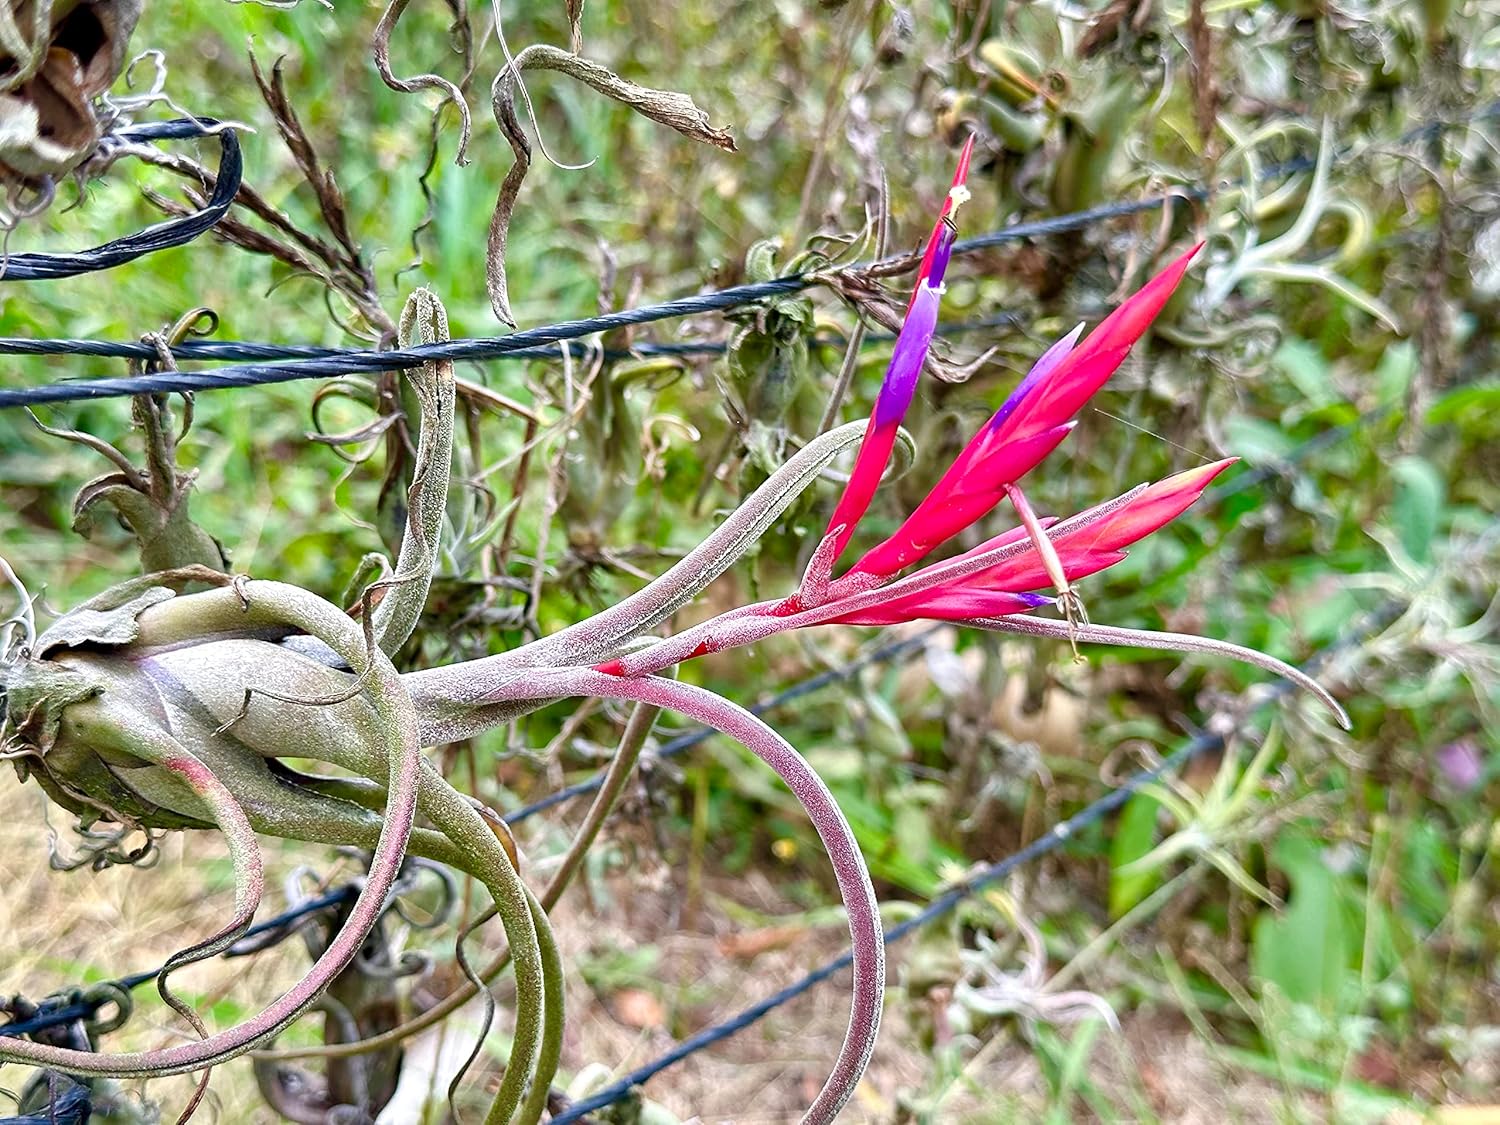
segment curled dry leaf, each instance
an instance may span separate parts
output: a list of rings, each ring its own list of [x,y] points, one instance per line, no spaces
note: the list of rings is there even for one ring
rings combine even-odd
[[[455,106],[460,116],[460,137],[455,163],[461,166],[468,163],[467,150],[472,131],[471,114],[465,98],[458,86],[436,74],[426,73],[403,79],[393,73],[390,63],[390,40],[395,27],[409,4],[409,0],[391,0],[378,22],[372,41],[375,66],[385,84],[391,89],[401,93],[412,93],[425,89],[438,89],[444,93],[447,101]],[[436,112],[441,113],[441,104]]]
[[[667,1014],[660,1000],[649,992],[636,988],[626,988],[615,994],[612,1006],[616,1019],[629,1027],[641,1030],[647,1030],[665,1027],[667,1022]]]
[[[708,115],[686,94],[649,88],[624,79],[598,64],[550,45],[537,44],[522,50],[495,79],[491,92],[493,113],[517,160],[503,180],[491,221],[487,244],[487,290],[496,316],[508,325],[515,326],[510,307],[504,264],[509,225],[521,185],[531,163],[531,147],[514,110],[514,84],[520,71],[538,69],[558,71],[688,137],[733,152],[736,146],[729,130],[713,127]]]

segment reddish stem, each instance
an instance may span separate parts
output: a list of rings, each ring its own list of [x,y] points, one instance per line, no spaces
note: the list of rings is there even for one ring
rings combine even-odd
[[[849,1028],[831,1074],[803,1120],[808,1123],[830,1122],[849,1100],[871,1057],[878,1031],[885,978],[884,944],[874,889],[852,831],[828,788],[793,746],[747,710],[702,688],[658,677],[623,678],[583,668],[530,669],[522,682],[509,684],[487,695],[485,703],[574,696],[620,698],[680,712],[737,740],[776,771],[802,803],[829,855],[847,914],[853,949],[853,991]]]

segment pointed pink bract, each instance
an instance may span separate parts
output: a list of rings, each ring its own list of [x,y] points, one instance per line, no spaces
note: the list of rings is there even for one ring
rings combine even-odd
[[[1192,260],[1203,246],[1201,242],[1164,269],[1110,314],[1082,343],[1070,351],[1045,377],[1027,389],[1020,401],[1008,402],[999,413],[1006,415],[999,424],[997,438],[1005,440],[1060,424],[1070,418],[1108,380],[1175,291]]]
[[[892,536],[868,552],[849,572],[887,576],[923,559],[943,543],[989,513],[1004,496],[1004,486],[1052,453],[1074,426],[1072,422],[997,448],[983,433],[963,452],[936,486]]]
[[[1238,459],[1230,458],[1179,473],[1148,486],[1126,504],[1097,520],[1051,539],[1069,580],[1086,577],[1121,561],[1125,556],[1124,549],[1169,523],[1195,502],[1213,479]],[[986,588],[1015,592],[1042,589],[1050,583],[1038,551],[1031,550],[978,572],[969,581]],[[1086,519],[1089,513],[1108,505],[1101,505],[1074,518]]]
[[[1160,273],[1110,315],[1080,344],[1076,344],[1081,326],[1049,348],[986,425],[972,439],[932,491],[891,538],[868,552],[850,572],[887,576],[915,562],[987,514],[1003,499],[1005,486],[1017,482],[1055,449],[1070,429],[1072,416],[1117,368],[1175,290],[1201,243]]]

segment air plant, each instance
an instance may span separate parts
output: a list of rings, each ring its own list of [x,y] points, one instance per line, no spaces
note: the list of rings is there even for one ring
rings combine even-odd
[[[1393,332],[1401,331],[1395,313],[1385,303],[1336,272],[1339,267],[1358,261],[1370,248],[1372,223],[1368,213],[1354,200],[1336,198],[1329,189],[1329,177],[1335,150],[1332,123],[1325,120],[1319,136],[1318,154],[1304,204],[1285,233],[1261,243],[1256,221],[1289,204],[1286,191],[1261,200],[1256,186],[1263,174],[1257,148],[1290,129],[1282,124],[1268,126],[1247,137],[1240,136],[1227,121],[1219,123],[1234,144],[1225,160],[1239,160],[1247,170],[1241,186],[1240,214],[1226,214],[1216,225],[1233,244],[1231,255],[1207,269],[1200,303],[1204,309],[1220,308],[1243,281],[1257,276],[1281,282],[1313,283],[1323,287],[1376,319]],[[1328,213],[1342,214],[1347,227],[1343,243],[1333,261],[1313,264],[1292,260],[1305,248]]]
[[[174,967],[224,948],[248,927],[262,889],[254,833],[372,850],[370,873],[344,924],[303,980],[250,1021],[190,1043],[131,1055],[100,1055],[0,1037],[0,1058],[77,1074],[152,1075],[201,1070],[266,1043],[310,1007],[361,947],[408,852],[452,865],[483,880],[506,932],[510,952],[479,971],[424,1015],[371,1039],[298,1051],[332,1057],[385,1048],[452,1013],[513,961],[516,979],[515,1042],[487,1121],[538,1121],[561,1054],[563,972],[544,909],[519,875],[504,822],[452,787],[421,755],[420,748],[460,739],[564,697],[607,697],[680,712],[739,741],[777,771],[805,807],[834,865],[854,947],[850,1026],[831,1073],[804,1119],[826,1123],[847,1103],[872,1053],[880,1020],[885,955],[875,892],[849,825],[823,782],[789,742],[734,701],[659,674],[683,659],[817,624],[881,625],[927,617],[1028,634],[1231,655],[1293,679],[1343,715],[1325,690],[1282,662],[1220,641],[1090,624],[1074,582],[1121,560],[1126,547],[1182,513],[1228,464],[1225,460],[1137,488],[1062,521],[1037,517],[1019,484],[1071,431],[1074,415],[1119,366],[1178,284],[1196,252],[1188,251],[1085,337],[1077,330],[1050,348],[899,529],[835,578],[834,569],[871,504],[928,355],[966,186],[970,141],[930,238],[887,374],[868,422],[831,429],[796,452],[705,540],[657,580],[594,617],[501,655],[400,675],[389,660],[417,626],[439,550],[453,434],[453,372],[441,363],[409,373],[421,413],[420,444],[399,557],[363,595],[358,620],[316,595],[283,583],[224,574],[188,558],[94,598],[35,637],[30,627],[0,669],[5,698],[4,754],[79,818],[145,828],[217,827],[229,837],[236,870],[236,915],[217,935],[174,959]],[[862,442],[849,482],[795,592],[780,599],[738,608],[666,639],[646,639],[753,545],[839,454]],[[1009,500],[1020,525],[955,557],[921,566],[935,550]],[[404,341],[442,337],[442,307],[426,292],[414,296],[401,320]],[[339,778],[306,774],[285,759],[322,760],[345,771]]]
[[[1281,902],[1270,890],[1252,877],[1235,857],[1230,848],[1263,837],[1274,825],[1256,801],[1270,766],[1280,749],[1280,731],[1274,725],[1242,772],[1236,753],[1227,751],[1207,791],[1201,794],[1183,783],[1143,785],[1140,791],[1158,802],[1179,825],[1174,833],[1147,853],[1117,868],[1124,875],[1160,870],[1182,857],[1207,862],[1243,891],[1275,907]]]

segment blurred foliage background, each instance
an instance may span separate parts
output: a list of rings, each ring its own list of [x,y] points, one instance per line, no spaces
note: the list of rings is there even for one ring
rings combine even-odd
[[[1261,674],[1220,662],[1023,643],[940,628],[911,663],[878,667],[771,716],[828,780],[854,824],[893,919],[972,865],[1005,855],[1206,723],[1237,731],[1226,754],[1202,761],[894,953],[889,1027],[851,1120],[1394,1120],[1401,1112],[1500,1100],[1497,559],[1500,4],[1332,0],[898,4],[882,1],[646,4],[592,0],[581,14],[581,51],[629,81],[688,94],[738,142],[733,154],[687,140],[557,73],[526,75],[542,139],[565,170],[535,155],[509,231],[509,296],[522,328],[909,248],[926,232],[964,136],[980,137],[963,233],[1166,193],[1168,206],[962,256],[951,272],[943,318],[958,330],[908,420],[920,453],[871,514],[869,534],[891,530],[1034,357],[1078,320],[1094,321],[1174,253],[1203,238],[1208,248],[1169,311],[1029,486],[1039,507],[1065,513],[1206,458],[1244,459],[1197,507],[1082,588],[1094,621],[1204,633],[1303,661],[1379,611],[1378,626],[1323,666],[1356,721],[1348,736],[1298,699],[1247,718]],[[908,278],[891,277],[608,336],[602,344],[726,343],[724,356],[467,364],[458,373],[520,405],[472,400],[448,559],[407,666],[497,651],[607,605],[662,569],[826,419],[850,341],[859,349],[833,418],[863,416],[890,352],[881,338]],[[208,305],[225,339],[372,345],[418,283],[442,296],[456,337],[502,332],[485,292],[486,228],[512,153],[489,116],[488,83],[504,63],[484,9],[415,4],[391,40],[395,72],[435,71],[462,85],[476,118],[468,165],[457,166],[458,117],[437,91],[398,94],[372,65],[373,6],[147,5],[132,47],[158,49],[173,103],[245,125],[246,180],[299,230],[329,238],[316,194],[276,130],[246,54],[282,67],[286,96],[338,187],[364,271],[357,282],[209,237],[102,275],[3,287],[0,335],[133,339]],[[838,950],[831,878],[793,800],[748,756],[717,742],[648,770],[596,849],[575,915],[574,1094],[621,1060],[591,1053],[620,1043],[641,1059]],[[336,596],[394,526],[401,443],[371,427],[376,386],[356,382],[201,393],[181,457],[197,473],[192,512],[243,570]],[[72,496],[104,463],[0,412],[0,553],[58,610],[136,572],[124,530],[70,531]],[[836,1046],[843,999],[835,990],[790,1012],[809,1035],[756,1031],[650,1086],[651,1114],[780,1121]],[[617,739],[624,714],[603,705],[545,711],[445,755],[485,800],[510,809],[599,768]],[[187,183],[162,167],[121,159],[9,233],[10,250],[83,248],[157,220]],[[191,866],[49,875],[36,803],[7,781],[0,790],[25,834],[4,896],[43,926],[48,902],[132,878],[185,895],[223,885]],[[693,662],[682,673],[744,703],[853,657],[878,637],[844,628]],[[791,588],[837,490],[817,488],[707,598],[718,609]],[[85,923],[65,957],[3,956],[5,988],[44,989],[140,966],[93,964]],[[44,419],[132,448],[128,405],[114,400],[48,409]],[[505,13],[509,45],[571,44],[563,3]],[[10,358],[0,386],[120,372],[102,360]],[[1103,996],[1122,1030],[1048,1003],[1041,979]],[[529,826],[521,844],[539,867],[564,847],[573,810]],[[975,988],[1026,968],[1007,1007],[973,999]],[[162,146],[213,167],[214,144]]]

